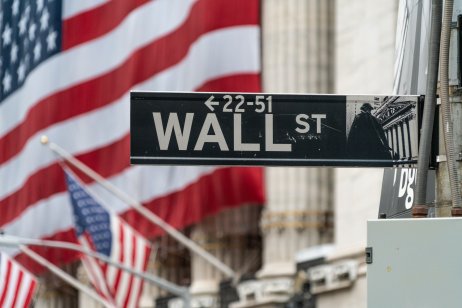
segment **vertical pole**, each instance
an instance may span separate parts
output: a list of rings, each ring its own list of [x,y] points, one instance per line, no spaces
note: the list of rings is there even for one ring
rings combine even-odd
[[[419,153],[417,170],[416,189],[416,194],[412,211],[413,217],[426,217],[428,213],[428,209],[425,204],[426,200],[427,178],[430,155],[431,140],[435,113],[437,85],[438,81],[438,73],[440,49],[441,26],[442,10],[442,0],[434,0],[432,3],[432,11],[429,49],[428,70],[426,86],[424,114],[423,114],[421,139],[419,147]]]
[[[460,124],[461,118],[459,113],[460,109],[460,104],[455,104],[456,101],[460,101],[455,88],[450,83],[450,74],[449,67],[458,67],[458,62],[457,57],[451,57],[450,53],[452,33],[454,30],[452,26],[454,0],[446,0],[444,3],[441,36],[440,61],[440,89],[442,122],[446,159],[445,163],[447,168],[440,167],[438,171],[438,189],[450,186],[450,198],[452,205],[451,216],[462,216],[462,201],[459,176],[459,165],[461,164],[456,161],[460,152],[460,142],[454,134],[457,133],[457,128]],[[442,196],[444,200],[448,200],[445,188],[442,194],[438,193],[438,197]],[[452,40],[452,47],[457,46],[457,40]],[[457,6],[461,7],[461,2],[457,1]],[[456,125],[456,129],[452,128]]]

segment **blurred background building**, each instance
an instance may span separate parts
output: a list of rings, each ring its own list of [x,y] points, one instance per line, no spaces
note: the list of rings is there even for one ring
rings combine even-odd
[[[237,287],[240,300],[231,304],[231,307],[326,307],[366,307],[366,287],[364,249],[366,245],[366,220],[377,217],[383,169],[301,168],[266,168],[265,173],[267,201],[260,216],[256,216],[255,224],[261,229],[254,234],[261,236],[260,258]],[[393,92],[395,42],[399,1],[330,0],[322,1],[286,0],[262,0],[262,63],[263,91],[269,93],[328,93],[351,94],[388,94]],[[201,262],[199,271],[195,272],[193,256],[193,273],[201,273],[202,278],[192,275],[192,293],[199,280],[214,278],[203,292],[216,296],[221,278],[218,273],[207,277],[206,273],[214,272],[209,264]],[[254,255],[242,249],[234,251],[228,245],[225,254],[252,261]],[[220,215],[194,227],[194,232],[224,218]],[[215,235],[217,231],[206,233],[209,237]],[[216,302],[209,307],[219,306]]]
[[[241,302],[231,307],[277,307],[283,303],[292,302],[286,307],[366,307],[366,287],[364,249],[366,245],[366,220],[377,217],[383,169],[266,168],[267,203],[261,221],[264,258],[262,268],[257,274],[256,284],[241,283]],[[395,42],[399,1],[302,1],[292,0],[286,1],[268,0],[262,1],[263,87],[265,92],[363,94],[389,94],[393,92]],[[280,223],[267,226],[275,215]]]

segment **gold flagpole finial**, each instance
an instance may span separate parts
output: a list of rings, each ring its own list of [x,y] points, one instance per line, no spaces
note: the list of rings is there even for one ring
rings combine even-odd
[[[44,135],[43,134],[40,138],[40,142],[44,145],[48,143],[49,141],[48,136]]]

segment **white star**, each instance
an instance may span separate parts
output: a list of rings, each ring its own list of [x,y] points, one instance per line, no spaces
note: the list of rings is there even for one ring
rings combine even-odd
[[[27,70],[27,68],[30,64],[30,55],[28,54],[27,53],[24,59],[26,68]]]
[[[38,61],[40,59],[41,53],[41,49],[42,47],[40,42],[37,42],[34,48],[34,61]]]
[[[19,82],[22,82],[24,80],[26,71],[26,66],[24,62],[21,62],[19,66],[17,71],[18,77]]]
[[[11,50],[11,61],[12,63],[16,63],[16,62],[18,58],[18,47],[15,41],[12,45]]]
[[[35,39],[36,25],[35,23],[32,23],[29,28],[29,36],[30,40],[34,40]]]
[[[30,12],[31,10],[30,5],[27,5],[25,9],[25,14],[26,20],[29,20],[30,16]]]
[[[11,40],[12,30],[8,24],[6,24],[5,28],[2,34],[3,44],[3,46],[9,45],[11,42]]]
[[[42,9],[44,5],[44,0],[37,0],[37,11],[43,10]]]
[[[25,33],[27,25],[27,18],[25,14],[23,14],[20,19],[19,24],[18,22],[19,28],[19,34],[21,35]]]
[[[5,93],[11,90],[11,85],[12,79],[8,71],[6,71],[4,77],[2,81],[3,85],[3,92]]]
[[[12,5],[12,12],[13,16],[16,16],[18,14],[19,10],[19,0],[14,0],[13,4]]]
[[[40,19],[41,26],[41,30],[46,30],[48,26],[49,22],[50,15],[47,9],[45,9],[42,14],[42,15]]]
[[[49,33],[46,39],[47,41],[47,50],[50,51],[54,50],[56,48],[56,44],[57,32],[55,31],[53,31]]]
[[[23,40],[24,49],[27,50],[29,47],[29,41],[28,36],[25,36]]]

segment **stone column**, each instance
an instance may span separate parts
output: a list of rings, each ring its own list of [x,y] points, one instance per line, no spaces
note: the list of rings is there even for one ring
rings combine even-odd
[[[287,0],[283,1],[277,0],[263,0],[262,4],[263,70],[263,86],[265,92],[306,93],[330,93],[333,88],[333,64],[334,50],[333,46],[334,24],[334,0]]]
[[[194,302],[193,307],[197,306],[210,307],[218,306],[217,303],[217,296],[219,288],[219,282],[221,278],[221,273],[202,258],[192,254],[191,263],[191,271],[192,283],[190,289]],[[191,238],[202,247],[210,253],[216,256],[219,256],[219,251],[223,249],[221,246],[225,244],[215,233],[211,232],[213,221],[210,219],[206,219],[203,223],[197,224],[192,231]]]
[[[98,308],[102,308],[103,306],[98,302],[89,296],[85,293],[79,291],[78,298],[78,307]],[[92,288],[92,286],[86,271],[82,264],[80,265],[77,271],[77,276],[76,278],[82,283],[90,288]]]
[[[52,308],[69,307],[67,306],[66,305],[66,300],[62,297],[60,293],[55,290],[51,289],[49,289],[43,288],[45,289],[40,289],[36,296],[37,296],[33,305],[33,307],[40,308]],[[87,307],[85,306],[80,306],[83,307]]]
[[[261,209],[259,206],[244,206],[234,209],[229,209],[224,211],[217,215],[204,219],[204,221],[194,226],[191,234],[191,238],[209,252],[217,257],[239,274],[255,271],[261,265],[260,245],[251,245],[250,240],[258,234],[258,225]],[[190,290],[192,297],[192,307],[219,307],[218,296],[220,282],[225,278],[221,272],[202,258],[193,254],[191,256],[191,283]]]
[[[179,286],[188,287],[191,280],[191,256],[187,248],[171,237],[167,235],[163,235],[153,241],[150,258],[148,263],[147,272],[173,283]],[[171,307],[182,307],[182,300],[177,298],[171,299],[174,297],[165,290],[149,283],[145,283],[143,292],[139,306],[144,308],[168,305]],[[190,237],[190,231],[188,227],[183,232],[186,236]]]
[[[78,299],[80,298],[79,292],[70,285],[57,276],[56,276],[50,272],[40,276],[37,293],[35,296],[32,306],[38,308],[51,308],[72,307],[76,307],[79,303]],[[77,262],[72,264],[68,264],[61,268],[62,270],[75,277],[77,273]],[[97,306],[78,306],[81,307],[88,307],[92,308]]]
[[[261,222],[261,227],[263,238],[263,265],[257,276],[258,280],[240,284],[241,301],[232,306],[237,307],[251,307],[265,305],[273,305],[286,301],[293,294],[293,282],[296,269],[295,254],[303,248],[332,241],[332,230],[326,227],[326,219],[332,212],[332,170],[325,168],[267,168],[266,178],[267,192],[267,202]],[[263,0],[262,4],[263,70],[264,92],[287,93],[330,93],[333,88],[333,56],[334,0]]]
[[[328,195],[332,190],[332,175],[327,169],[315,168],[310,169],[304,168],[272,168],[267,170],[267,190],[268,202],[261,221],[261,227],[264,240],[263,267],[257,274],[263,290],[260,301],[270,303],[285,302],[293,293],[293,279],[296,272],[295,255],[302,249],[332,241],[332,229],[328,218],[331,214],[332,201]]]

